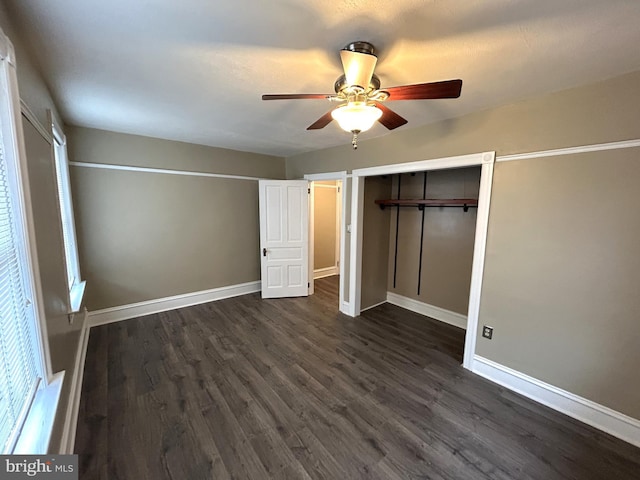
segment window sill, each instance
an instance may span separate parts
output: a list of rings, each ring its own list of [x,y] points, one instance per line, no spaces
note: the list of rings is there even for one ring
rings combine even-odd
[[[46,387],[42,388],[37,391],[13,452],[13,454],[47,454],[61,392],[64,378],[64,370],[54,375],[53,379]]]
[[[81,307],[86,285],[86,280],[74,285],[69,292],[70,310],[68,313],[71,314],[79,312]]]

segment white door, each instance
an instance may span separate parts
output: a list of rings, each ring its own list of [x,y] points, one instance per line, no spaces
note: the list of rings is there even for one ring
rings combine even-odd
[[[308,295],[308,188],[308,182],[304,180],[260,180],[259,186],[260,233],[262,298],[272,298],[302,296]]]

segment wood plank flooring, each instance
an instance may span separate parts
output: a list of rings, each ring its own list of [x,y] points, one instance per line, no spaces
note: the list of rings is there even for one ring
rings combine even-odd
[[[316,281],[316,294],[308,298],[261,300],[258,293],[94,328],[90,335],[76,444],[82,479],[393,479],[599,479],[640,479],[640,450],[480,378],[461,367],[464,331],[390,305],[375,307],[356,320],[337,313],[337,276]]]

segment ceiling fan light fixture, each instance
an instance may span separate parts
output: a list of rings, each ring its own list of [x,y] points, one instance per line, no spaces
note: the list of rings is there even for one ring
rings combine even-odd
[[[352,133],[356,132],[359,133],[369,130],[373,125],[382,115],[382,111],[375,106],[366,104],[365,102],[352,102],[337,108],[331,112],[331,116],[336,120],[341,128],[346,131]]]

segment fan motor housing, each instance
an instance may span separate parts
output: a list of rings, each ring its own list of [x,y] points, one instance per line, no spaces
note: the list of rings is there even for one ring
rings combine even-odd
[[[341,50],[347,50],[351,51],[375,56],[375,51],[374,47],[371,43],[363,41],[357,41],[348,44]]]
[[[343,73],[336,81],[334,85],[334,89],[337,94],[340,94],[345,88],[349,87],[346,80],[346,77]],[[373,92],[371,91],[379,90],[381,85],[380,80],[375,74],[373,74],[370,82],[368,92]]]

